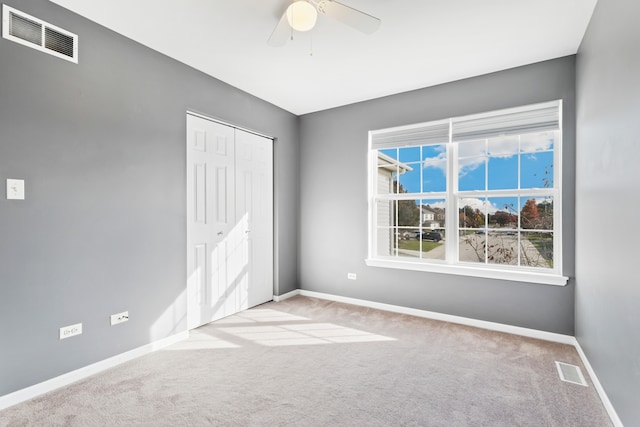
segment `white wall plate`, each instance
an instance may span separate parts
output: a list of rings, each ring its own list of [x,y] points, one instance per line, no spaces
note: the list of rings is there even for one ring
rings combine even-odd
[[[7,179],[6,183],[7,199],[20,200],[25,200],[25,185],[24,180],[14,179]]]

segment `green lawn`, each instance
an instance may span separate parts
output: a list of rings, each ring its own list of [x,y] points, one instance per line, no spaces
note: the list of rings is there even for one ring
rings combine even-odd
[[[416,251],[420,251],[420,241],[416,240],[400,240],[398,243],[399,249],[403,249]],[[442,244],[431,241],[422,241],[422,252],[427,252],[429,251]]]
[[[536,248],[540,253],[550,267],[553,268],[553,238],[552,236],[532,234],[527,235],[526,237]]]

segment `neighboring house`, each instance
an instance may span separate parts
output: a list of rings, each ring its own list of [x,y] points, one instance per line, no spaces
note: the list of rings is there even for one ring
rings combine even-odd
[[[379,200],[377,208],[377,224],[379,225],[377,239],[377,249],[378,255],[384,256],[393,254],[394,240],[393,217],[393,210],[392,201],[386,200]],[[398,176],[414,169],[409,166],[378,151],[377,194],[391,194],[394,190],[394,181]],[[383,224],[388,224],[389,228],[381,228]]]
[[[435,229],[443,227],[445,222],[445,213],[444,209],[440,208],[431,207],[430,205],[421,205],[421,222],[423,227],[428,228]]]

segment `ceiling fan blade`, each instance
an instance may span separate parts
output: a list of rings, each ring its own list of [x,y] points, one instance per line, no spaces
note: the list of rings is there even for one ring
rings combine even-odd
[[[268,45],[276,47],[284,45],[289,37],[291,33],[291,28],[288,22],[285,12],[276,26],[271,35],[267,41]]]
[[[377,18],[333,0],[320,0],[317,4],[318,11],[351,27],[366,34],[372,34],[378,29],[381,23],[381,20]]]

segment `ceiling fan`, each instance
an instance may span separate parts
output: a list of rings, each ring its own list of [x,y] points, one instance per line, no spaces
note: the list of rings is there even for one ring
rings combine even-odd
[[[381,24],[381,20],[375,17],[358,10],[345,5],[334,0],[294,0],[287,8],[276,26],[268,40],[268,44],[272,46],[283,46],[292,33],[292,30],[301,31],[307,31],[312,29],[315,25],[318,12],[343,23],[365,34],[371,34],[377,30]]]

